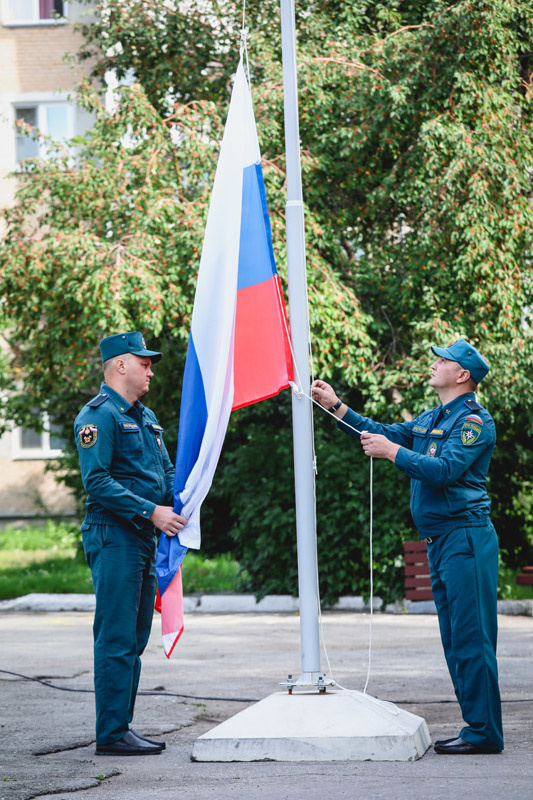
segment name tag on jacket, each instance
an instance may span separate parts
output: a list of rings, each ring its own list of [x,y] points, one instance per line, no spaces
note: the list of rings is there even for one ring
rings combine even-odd
[[[138,424],[133,422],[124,422],[122,421],[119,423],[122,430],[127,433],[139,433],[140,429]]]

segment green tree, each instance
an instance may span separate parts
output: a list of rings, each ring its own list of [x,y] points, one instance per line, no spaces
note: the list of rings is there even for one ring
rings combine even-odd
[[[533,556],[529,471],[533,449],[530,235],[533,220],[530,63],[533,5],[530,0],[464,0],[451,5],[441,0],[393,0],[372,4],[319,0],[298,4],[297,14],[302,164],[306,213],[310,314],[316,374],[333,381],[353,407],[391,422],[436,402],[427,386],[431,342],[445,344],[459,334],[475,342],[493,366],[479,396],[496,419],[500,438],[491,480],[497,526],[510,564]],[[141,328],[172,355],[151,401],[175,438],[181,371],[210,186],[237,53],[242,6],[232,2],[178,4],[153,0],[106,0],[97,5],[96,20],[82,26],[86,44],[81,56],[93,58],[95,79],[114,69],[119,77],[133,70],[139,84],[123,91],[117,113],[108,116],[87,86],[80,98],[98,113],[94,131],[73,155],[27,164],[19,189],[19,207],[8,214],[8,233],[2,252],[5,322],[13,348],[13,375],[23,376],[34,405],[49,405],[68,421],[81,397],[98,388],[96,344],[101,335],[124,325]],[[203,520],[206,542],[222,548],[233,539],[255,588],[295,590],[289,403],[284,399],[237,412],[232,420],[223,457]],[[317,421],[319,542],[324,593],[366,589],[365,487],[368,465],[353,446],[320,417]],[[278,266],[285,275],[284,228],[285,177],[281,53],[278,2],[247,2],[252,87]],[[397,587],[401,537],[415,536],[407,511],[407,484],[389,464],[379,465],[377,527],[382,545],[378,590]],[[11,395],[9,415],[20,419],[28,405],[25,393]],[[261,477],[251,486],[254,464],[261,465]]]
[[[47,142],[51,159],[26,161],[18,177],[17,204],[5,212],[6,234],[0,250],[2,277],[2,323],[10,348],[10,362],[2,375],[5,419],[28,425],[35,425],[34,408],[47,410],[52,421],[62,429],[66,442],[66,456],[54,467],[82,497],[76,451],[72,439],[72,421],[80,406],[98,391],[101,375],[97,341],[114,330],[142,329],[153,346],[161,348],[166,356],[149,399],[165,422],[169,451],[175,452],[181,383],[201,245],[225,112],[204,101],[175,106],[172,116],[162,119],[150,103],[139,83],[122,89],[115,112],[106,112],[96,91],[87,84],[80,89],[77,101],[95,115],[94,127],[86,137],[73,140],[67,147]],[[313,301],[329,310],[318,333],[325,367],[344,354],[351,359],[362,352],[370,359],[370,340],[364,329],[368,321],[353,293],[341,293],[336,277],[323,259],[317,257]],[[226,504],[214,498],[211,512],[213,533],[206,536],[207,548],[228,550],[229,515]],[[272,220],[280,270],[284,274],[282,188],[271,185]],[[41,137],[40,132],[20,123],[27,135]],[[337,331],[350,332],[344,341],[337,338]],[[265,168],[267,187],[273,171]]]
[[[445,2],[388,2],[365,5],[330,0],[298,4],[300,115],[309,258],[322,257],[338,277],[341,294],[351,288],[371,318],[370,332],[375,343],[371,368],[378,381],[366,374],[360,386],[369,411],[396,415],[392,399],[411,413],[427,403],[432,394],[420,388],[430,360],[429,343],[466,333],[495,364],[485,392],[492,411],[508,426],[530,401],[531,334],[529,310],[531,306],[530,256],[532,143],[529,128],[532,116],[530,82],[533,3],[510,0],[467,0],[450,5]],[[228,43],[228,32],[239,30],[241,6],[231,2],[214,3],[206,16],[204,3],[190,3],[184,12],[170,3],[163,14],[158,3],[148,0],[105,0],[99,20],[83,28],[88,44],[84,55],[96,58],[95,76],[112,67],[121,75],[132,68],[160,113],[166,114],[173,101],[193,95],[219,101],[221,89],[227,92],[237,56]],[[254,103],[265,163],[277,167],[270,182],[284,186],[284,156],[279,4],[273,0],[247,4]],[[180,79],[193,54],[202,59],[202,74],[189,72],[188,82]],[[339,365],[352,386],[360,369],[344,359]]]

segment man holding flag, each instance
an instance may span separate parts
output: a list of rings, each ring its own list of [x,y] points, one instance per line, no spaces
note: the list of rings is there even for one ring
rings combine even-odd
[[[200,507],[210,488],[222,447],[231,411],[276,395],[290,384],[293,377],[287,321],[280,281],[275,264],[260,153],[250,90],[241,61],[238,65],[211,198],[199,270],[183,384],[174,487],[174,510],[188,518],[187,528],[174,539],[161,537],[156,563],[159,591],[157,607],[161,610],[164,653],[169,657],[183,630],[181,564],[189,547],[200,548]]]
[[[174,470],[163,440],[163,431],[154,413],[139,401],[149,390],[153,364],[161,359],[162,353],[147,350],[141,332],[127,332],[105,337],[100,344],[105,380],[98,395],[81,410],[74,425],[84,487],[87,491],[86,516],[81,528],[86,559],[92,573],[96,602],[94,625],[94,672],[96,715],[96,755],[137,755],[158,754],[165,746],[163,742],[151,742],[128,727],[132,720],[141,667],[140,659],[150,636],[156,590],[155,560],[157,531],[162,531],[172,539],[185,527],[186,519],[172,510]]]

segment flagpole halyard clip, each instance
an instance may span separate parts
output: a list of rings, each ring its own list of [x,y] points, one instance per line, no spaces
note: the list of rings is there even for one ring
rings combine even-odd
[[[288,381],[289,385],[293,392],[300,401],[305,395],[305,394],[302,389],[300,389],[296,383],[292,381]]]

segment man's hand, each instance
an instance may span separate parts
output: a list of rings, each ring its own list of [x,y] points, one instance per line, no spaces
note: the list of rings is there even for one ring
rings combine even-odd
[[[312,397],[325,408],[329,410],[339,400],[335,392],[331,386],[325,382],[320,380],[315,380],[311,386]]]
[[[397,453],[401,446],[394,443],[381,434],[374,434],[363,431],[361,435],[361,442],[365,455],[377,458],[385,458],[394,463]]]
[[[157,505],[154,510],[150,518],[154,526],[170,537],[176,536],[178,532],[183,529],[187,522],[186,518],[175,513],[171,506],[165,506]]]

